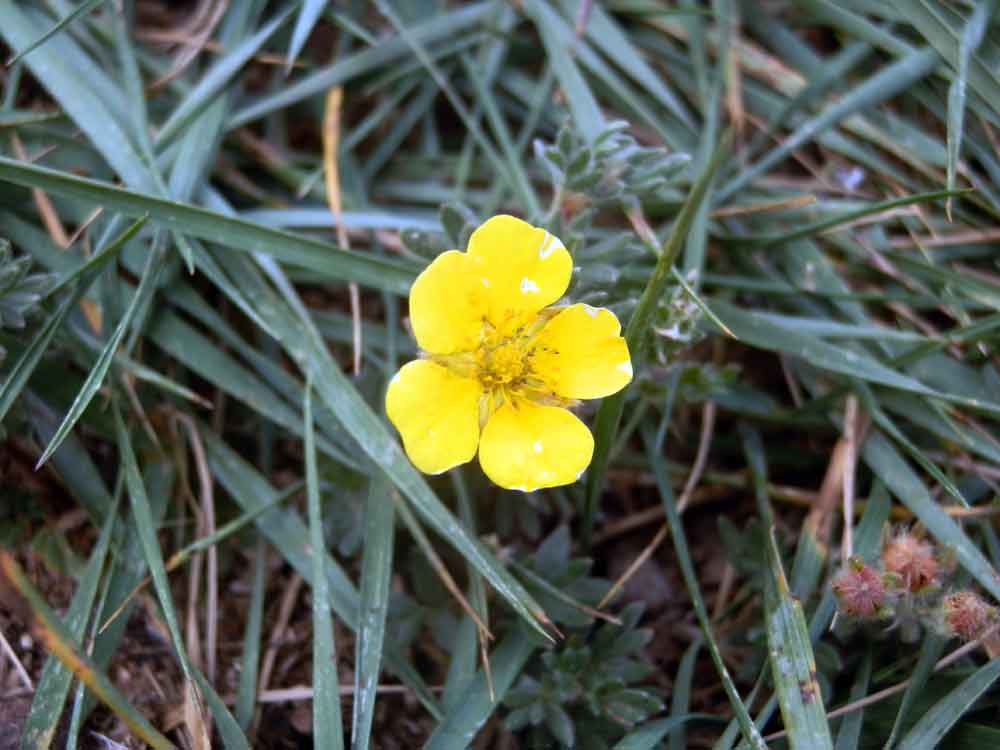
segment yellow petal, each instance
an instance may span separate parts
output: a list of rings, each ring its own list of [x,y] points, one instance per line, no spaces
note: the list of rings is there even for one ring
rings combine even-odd
[[[406,452],[415,466],[424,473],[438,474],[472,459],[476,453],[479,437],[479,403],[481,388],[476,380],[458,376],[439,364],[426,360],[416,360],[404,365],[390,383],[386,397],[386,410],[389,418],[401,434]]]
[[[436,354],[446,354],[473,350],[478,344],[483,321],[489,302],[483,282],[484,275],[470,260],[467,254],[453,250],[441,254],[418,276],[411,288],[409,302],[410,321],[419,346],[426,351]]]
[[[593,453],[594,441],[589,429],[574,415],[566,409],[540,405],[525,399],[516,399],[503,405],[491,416],[484,429],[480,441],[479,458],[484,472],[496,484],[503,487],[527,492],[574,482],[589,464]]]
[[[526,313],[534,313],[559,299],[568,287],[572,270],[572,259],[560,240],[547,232],[512,216],[500,215],[491,218],[474,231],[469,240],[468,255],[477,268],[477,275],[486,281],[485,291],[488,302],[487,318],[497,329],[506,330],[512,321]]]
[[[555,393],[565,398],[580,399],[601,398],[617,392],[630,382],[633,372],[627,343],[620,334],[621,326],[615,315],[607,309],[578,304],[568,307],[551,319],[537,336],[531,361],[532,373],[547,384]]]

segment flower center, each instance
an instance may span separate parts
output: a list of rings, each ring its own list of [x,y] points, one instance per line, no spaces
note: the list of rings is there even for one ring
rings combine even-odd
[[[487,388],[511,384],[521,379],[525,374],[528,362],[523,340],[513,339],[507,339],[493,347],[483,347],[478,353],[479,377],[483,385]]]

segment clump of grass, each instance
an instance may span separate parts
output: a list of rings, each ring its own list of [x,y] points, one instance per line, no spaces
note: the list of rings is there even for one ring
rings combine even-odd
[[[941,6],[926,2],[773,5],[534,0],[461,4],[219,3],[191,14],[156,0],[0,5],[0,37],[7,58],[0,99],[0,237],[0,321],[4,568],[0,604],[14,614],[0,657],[0,698],[32,696],[21,726],[23,747],[113,741],[235,748],[277,746],[292,738],[335,746],[529,747],[532,736],[621,748],[762,746],[779,735],[798,748],[997,744],[994,613],[1000,593],[996,523],[998,291],[997,22],[990,3]],[[425,479],[407,461],[381,414],[385,382],[414,351],[404,302],[412,280],[440,250],[461,246],[471,226],[499,212],[517,214],[561,236],[575,258],[573,298],[612,308],[624,322],[636,369],[633,384],[582,417],[595,429],[596,457],[583,483],[523,496],[491,488],[476,469]],[[933,596],[938,627],[917,628],[913,647],[872,627],[829,630],[838,601],[860,590],[843,576],[871,569],[899,606],[942,579],[942,563],[955,564]],[[921,528],[908,565],[879,553],[889,521]],[[562,578],[534,564],[557,528],[563,541]],[[615,578],[625,596],[599,610],[589,577]],[[156,668],[144,673],[132,622],[155,641]],[[866,600],[847,609],[862,617],[883,612]],[[134,687],[151,673],[157,699]],[[971,640],[945,654],[952,633]]]

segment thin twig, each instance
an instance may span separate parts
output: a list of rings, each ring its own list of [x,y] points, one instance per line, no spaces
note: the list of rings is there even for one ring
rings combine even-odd
[[[343,250],[350,249],[349,238],[342,221],[342,205],[338,163],[338,152],[340,137],[341,106],[343,97],[343,87],[336,86],[330,89],[326,98],[326,106],[323,123],[323,142],[324,170],[327,200],[335,221],[338,243]],[[352,322],[353,354],[353,372],[355,376],[360,375],[363,344],[362,337],[360,294],[359,285],[355,282],[350,282],[349,288]]]
[[[843,527],[842,548],[842,559],[845,564],[853,553],[853,533],[855,478],[858,445],[856,428],[858,417],[858,405],[856,396],[852,394],[846,398],[843,441],[845,445],[845,453],[842,468]]]
[[[26,669],[20,661],[1,630],[0,631],[0,646],[13,666],[21,681],[27,689],[34,691],[34,685]]]

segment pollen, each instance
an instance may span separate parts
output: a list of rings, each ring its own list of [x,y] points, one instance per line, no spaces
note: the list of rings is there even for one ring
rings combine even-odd
[[[527,357],[523,346],[518,339],[509,339],[493,348],[481,349],[478,354],[479,366],[479,378],[484,387],[488,389],[500,386],[512,386],[517,384],[523,377],[527,368]]]

